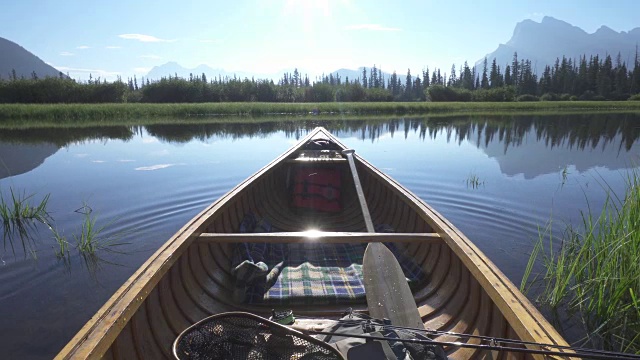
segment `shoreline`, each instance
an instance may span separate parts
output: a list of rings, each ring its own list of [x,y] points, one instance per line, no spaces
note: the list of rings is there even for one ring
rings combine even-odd
[[[458,115],[493,115],[574,114],[599,112],[608,113],[640,113],[640,101],[555,101],[553,102],[424,102],[322,103],[172,103],[168,104],[120,103],[96,104],[0,104],[0,127],[16,127],[45,122],[52,124],[78,125],[99,124],[105,122],[123,124],[137,123],[151,120],[155,123],[160,120],[169,122],[212,121],[222,120],[243,121],[250,119],[272,120],[293,119],[336,119],[394,115],[398,116],[405,115],[453,116]]]

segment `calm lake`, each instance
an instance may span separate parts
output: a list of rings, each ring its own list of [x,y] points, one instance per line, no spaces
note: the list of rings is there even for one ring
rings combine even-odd
[[[421,118],[392,118],[385,120],[352,120],[209,124],[94,127],[56,129],[0,130],[0,190],[7,201],[13,192],[33,196],[34,203],[50,193],[48,208],[58,230],[72,245],[80,232],[85,212],[91,209],[97,227],[106,226],[101,235],[122,246],[109,246],[94,257],[82,256],[71,246],[68,261],[56,257],[56,243],[48,229],[40,226],[26,254],[20,239],[5,239],[0,252],[0,350],[1,358],[38,359],[52,358],[115,291],[167,239],[195,214],[281,153],[316,126],[324,126],[363,157],[425,200],[466,234],[518,287],[539,229],[553,220],[552,227],[559,235],[567,223],[580,224],[582,211],[600,212],[609,190],[621,197],[625,187],[625,176],[633,164],[640,164],[640,114],[601,114],[593,115],[521,116],[496,117],[480,116]],[[576,341],[571,330],[567,340]]]

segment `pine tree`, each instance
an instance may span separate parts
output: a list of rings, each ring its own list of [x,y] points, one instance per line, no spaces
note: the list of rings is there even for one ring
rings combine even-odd
[[[493,88],[501,87],[502,85],[502,77],[499,71],[499,69],[496,63],[496,58],[494,58],[492,62],[490,74],[489,79],[490,83],[490,87]]]
[[[489,87],[489,82],[487,74],[487,59],[485,56],[483,63],[483,68],[482,77],[480,85],[483,89],[488,89]]]
[[[429,87],[430,84],[429,79],[429,70],[427,66],[426,70],[423,71],[423,85],[425,89]]]
[[[519,65],[518,61],[517,52],[514,52],[511,69],[512,73],[511,74],[511,80],[513,85],[517,87],[518,86],[519,72]]]
[[[367,72],[366,68],[363,68],[362,76],[362,80],[363,88],[368,88],[367,73]]]
[[[301,82],[300,79],[300,75],[297,68],[294,69],[293,78],[293,84],[295,87],[299,87]]]
[[[510,66],[508,64],[505,69],[504,78],[504,83],[506,86],[510,86],[512,85],[511,70]]]
[[[408,69],[406,77],[405,88],[405,96],[406,100],[411,100],[412,98],[412,77],[410,71],[410,69]]]
[[[631,83],[630,90],[630,94],[636,94],[640,92],[640,60],[638,52],[638,46],[636,46],[636,50],[634,60],[634,68],[632,72],[631,73],[631,77],[630,81]]]
[[[370,72],[371,78],[370,82],[371,82],[370,87],[374,88],[378,88],[379,87],[378,80],[378,73],[375,63],[374,65]]]
[[[474,78],[470,68],[469,67],[467,62],[465,61],[462,71],[461,78],[461,86],[466,89],[469,90],[473,90],[474,86]]]
[[[451,72],[448,81],[447,86],[456,86],[457,80],[455,65],[456,64],[452,64]]]

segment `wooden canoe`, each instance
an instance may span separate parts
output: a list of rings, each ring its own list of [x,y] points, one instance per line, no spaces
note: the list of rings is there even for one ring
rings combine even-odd
[[[238,242],[305,242],[312,236],[314,241],[330,243],[371,242],[394,242],[405,249],[428,275],[428,281],[413,292],[419,313],[426,328],[452,332],[567,346],[562,337],[502,272],[464,235],[446,219],[411,192],[358,156],[354,156],[362,187],[373,223],[390,224],[396,233],[367,233],[353,181],[346,177],[343,186],[343,207],[339,213],[302,213],[291,208],[286,183],[287,169],[300,161],[298,155],[310,139],[321,137],[333,140],[340,148],[346,148],[325,129],[316,128],[296,145],[220,198],[191,220],[153,254],[117,291],[62,350],[56,358],[158,359],[172,357],[171,344],[184,329],[210,315],[231,311],[243,311],[263,315],[269,315],[270,306],[238,304],[232,300],[233,282],[230,260],[232,245]],[[488,358],[530,358],[539,356],[450,346],[445,349],[451,359]],[[249,211],[269,218],[279,233],[239,233],[238,229],[243,217]],[[346,307],[336,305],[292,306],[294,314],[321,319],[338,319]],[[459,339],[443,335],[435,340],[476,342],[476,339]],[[345,158],[326,162],[349,169]],[[357,311],[366,311],[368,305],[364,302],[350,306]],[[306,230],[318,230],[311,235]]]

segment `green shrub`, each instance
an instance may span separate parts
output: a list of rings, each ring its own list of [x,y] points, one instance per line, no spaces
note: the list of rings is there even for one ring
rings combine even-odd
[[[489,89],[479,89],[472,92],[472,100],[480,102],[498,102],[513,101],[515,98],[515,88],[512,86],[507,86],[503,87]]]
[[[587,90],[579,97],[579,100],[591,100],[594,98],[595,94],[593,91]]]
[[[517,97],[516,101],[521,102],[532,102],[541,100],[537,97],[538,96],[528,94],[524,94]]]
[[[627,99],[630,101],[640,101],[640,94],[636,94],[631,96]]]
[[[609,100],[618,101],[623,101],[628,99],[629,97],[629,93],[625,93],[614,91],[608,97]]]
[[[563,101],[570,101],[571,99],[571,95],[567,93],[564,93],[560,95],[560,100]]]
[[[572,101],[577,101],[579,100],[577,96],[575,95],[571,95],[573,96],[570,96],[569,100]]]
[[[450,86],[446,87],[441,85],[431,85],[425,92],[426,97],[427,101],[440,102],[469,102],[473,100],[473,95],[471,91],[466,89],[458,88]]]
[[[560,100],[560,96],[557,95],[559,94],[553,93],[545,93],[540,97],[540,101],[556,101]]]

